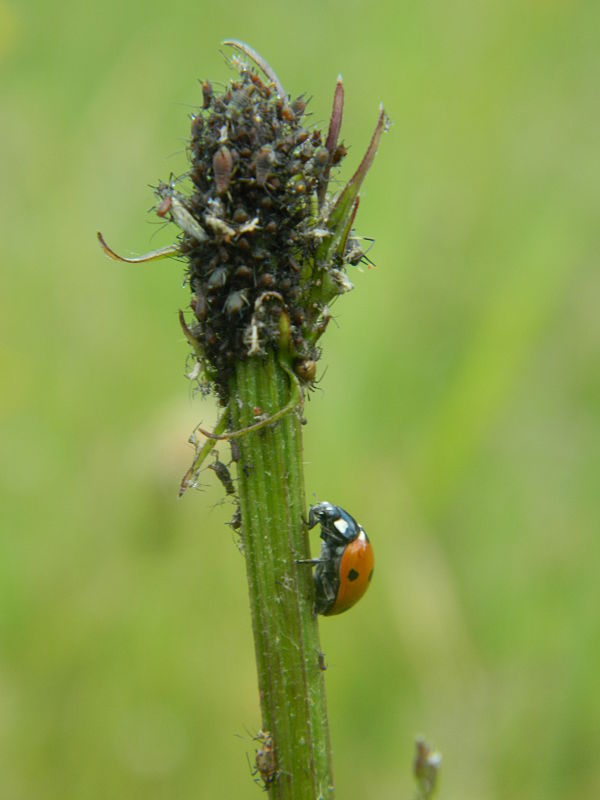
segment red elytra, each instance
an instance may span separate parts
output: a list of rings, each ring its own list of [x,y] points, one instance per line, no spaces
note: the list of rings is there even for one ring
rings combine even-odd
[[[335,600],[332,606],[322,613],[329,616],[341,613],[349,609],[364,595],[368,588],[373,574],[374,560],[373,549],[365,533],[361,531],[360,535],[353,541],[347,544],[339,560],[339,585]]]

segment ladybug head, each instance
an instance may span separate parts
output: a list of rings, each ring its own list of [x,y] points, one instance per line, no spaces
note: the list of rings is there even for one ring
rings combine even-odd
[[[346,544],[355,540],[360,533],[361,528],[351,515],[339,506],[335,506],[326,500],[314,506],[310,506],[309,515],[309,527],[313,527],[317,522],[321,524],[321,538],[325,541],[334,544]]]
[[[337,518],[339,511],[337,507],[326,501],[324,501],[310,507],[309,512],[309,527],[313,527],[318,523],[324,524]]]

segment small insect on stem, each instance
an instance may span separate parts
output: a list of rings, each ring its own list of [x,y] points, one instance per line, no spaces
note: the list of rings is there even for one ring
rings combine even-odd
[[[277,776],[275,751],[271,734],[267,731],[259,731],[256,737],[254,737],[256,741],[260,742],[261,746],[256,752],[255,757],[256,771],[262,779],[265,790],[273,783]]]
[[[230,443],[231,451],[231,455],[232,461],[236,462],[236,463],[240,461],[241,457],[241,452],[239,444],[235,440],[231,440]]]
[[[220,461],[217,453],[215,451],[215,462],[207,467],[214,471],[217,477],[222,484],[227,495],[235,495],[235,487],[228,468],[224,463]]]
[[[305,359],[297,362],[294,366],[294,370],[296,374],[304,384],[313,385],[316,377],[317,361],[310,359]]]
[[[242,522],[241,517],[241,511],[239,505],[235,509],[234,513],[229,523],[226,523],[235,531],[239,530],[241,526]]]

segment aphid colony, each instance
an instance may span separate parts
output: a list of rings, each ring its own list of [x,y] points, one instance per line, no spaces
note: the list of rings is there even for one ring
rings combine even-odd
[[[335,295],[352,288],[342,271],[343,259],[336,255],[330,264],[311,264],[324,232],[318,223],[325,200],[330,168],[345,156],[345,147],[335,141],[324,145],[320,131],[304,128],[302,121],[307,102],[301,97],[290,102],[273,82],[265,82],[242,62],[235,60],[240,75],[219,95],[206,80],[203,84],[203,108],[192,118],[190,152],[192,193],[183,195],[178,179],[157,185],[158,215],[172,220],[180,230],[179,252],[187,259],[194,324],[189,327],[209,377],[213,381],[222,400],[226,400],[228,379],[234,360],[260,354],[279,343],[279,316],[284,309],[290,317],[291,340],[297,364],[316,363],[320,354],[314,343],[330,319],[326,300],[313,297],[315,285],[320,285],[325,270],[331,269]],[[300,367],[302,381],[314,379],[314,368]],[[348,251],[356,247],[355,240],[349,239]]]

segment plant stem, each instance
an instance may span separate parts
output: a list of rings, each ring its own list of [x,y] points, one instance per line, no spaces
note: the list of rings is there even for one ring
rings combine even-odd
[[[273,425],[238,439],[241,455],[238,465],[239,495],[260,697],[264,731],[271,735],[275,754],[275,775],[269,787],[271,797],[289,800],[314,800],[334,797],[326,702],[317,621],[313,612],[314,592],[311,569],[296,560],[309,558],[308,534],[302,520],[305,515],[301,423],[296,413],[290,413]],[[230,385],[232,430],[237,430],[255,423],[255,408],[261,408],[260,413],[271,415],[287,404],[292,390],[289,377],[271,352],[265,359],[253,358],[238,363]]]

